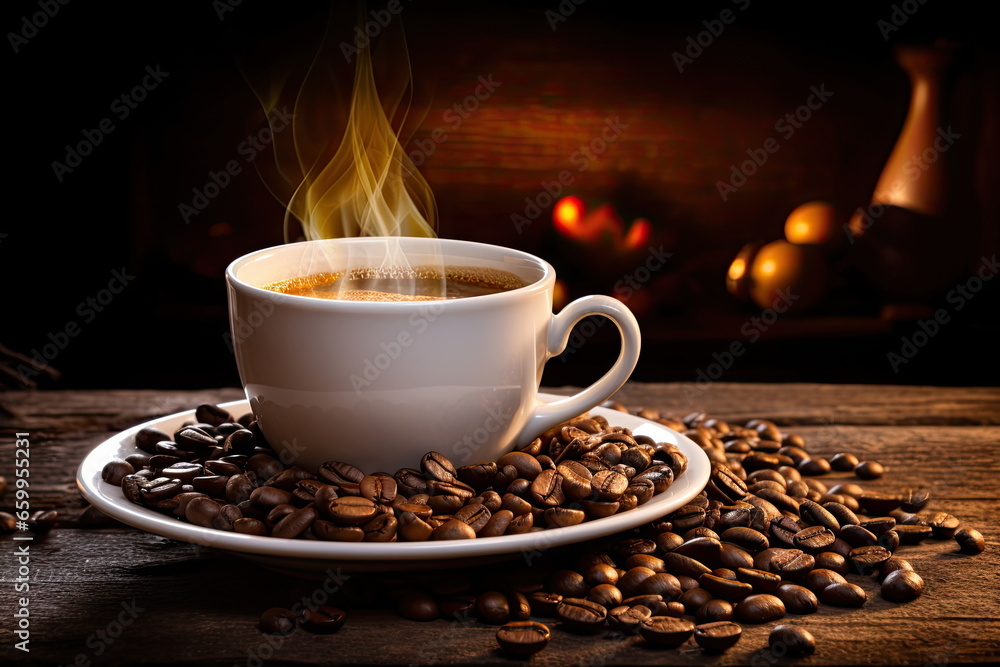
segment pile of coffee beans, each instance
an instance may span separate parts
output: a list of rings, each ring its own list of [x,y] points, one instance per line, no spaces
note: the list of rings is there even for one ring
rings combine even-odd
[[[852,472],[861,480],[877,479],[886,472],[882,465],[842,451],[829,459],[811,454],[802,438],[759,418],[737,426],[698,412],[679,420],[644,410],[636,414],[679,431],[703,448],[712,465],[706,489],[673,513],[616,536],[546,552],[526,566],[494,569],[480,577],[419,575],[385,579],[377,599],[390,600],[399,615],[417,621],[445,620],[498,626],[497,644],[513,656],[528,656],[545,648],[552,634],[546,623],[557,623],[579,633],[610,632],[620,638],[638,637],[650,646],[677,647],[692,640],[706,652],[722,652],[738,644],[744,624],[762,624],[819,611],[821,604],[850,608],[865,606],[869,593],[847,577],[876,579],[884,600],[905,604],[923,594],[924,581],[897,551],[926,539],[955,539],[962,554],[978,554],[986,548],[982,535],[945,512],[926,512],[930,494],[917,488],[900,494],[877,493],[850,481],[828,486],[817,478],[832,471]],[[279,463],[248,416],[236,421],[213,406],[200,406],[196,424],[185,425],[172,436],[147,429],[136,435],[136,446],[145,453],[107,464],[105,480],[120,485],[129,499],[204,526],[281,537],[364,540],[455,539],[522,533],[629,510],[664,490],[687,466],[679,450],[611,425],[601,417],[581,417],[548,432],[521,451],[509,453],[496,462],[457,468],[435,451],[423,457],[419,468],[367,475],[345,463],[326,464],[317,475]],[[815,651],[815,637],[799,626],[787,624],[774,627],[768,645],[789,655],[806,655]],[[261,631],[285,633],[306,625],[306,617],[281,608],[268,610],[260,622]],[[329,632],[339,628],[347,614],[320,610]]]
[[[237,418],[215,405],[198,406],[195,420],[170,434],[148,426],[136,433],[134,443],[141,452],[106,464],[101,474],[105,482],[119,485],[128,500],[204,527],[253,535],[351,542],[378,542],[469,539],[526,533],[546,528],[570,526],[633,509],[667,489],[687,468],[687,458],[675,445],[632,434],[627,428],[612,426],[602,417],[581,417],[553,428],[521,450],[507,453],[498,460],[457,467],[441,452],[425,453],[417,467],[369,474],[347,462],[328,461],[315,473],[293,465],[287,468],[269,445],[250,414]]]

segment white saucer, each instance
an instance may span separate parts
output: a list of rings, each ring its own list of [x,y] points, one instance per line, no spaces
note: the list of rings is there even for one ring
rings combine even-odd
[[[134,434],[143,427],[154,427],[172,434],[185,420],[194,418],[192,410],[149,421],[122,432],[99,445],[87,455],[77,471],[77,483],[85,499],[106,514],[126,524],[157,535],[229,552],[258,562],[270,568],[302,576],[309,576],[336,567],[352,571],[374,571],[452,568],[502,560],[522,555],[529,562],[549,549],[606,536],[638,526],[666,515],[685,504],[703,489],[709,478],[710,464],[702,449],[687,438],[660,424],[621,412],[597,407],[590,414],[603,415],[610,424],[629,428],[636,434],[649,436],[658,442],[674,443],[688,458],[688,469],[667,490],[636,509],[572,526],[514,535],[455,541],[372,543],[348,543],[278,538],[246,535],[200,527],[130,502],[123,495],[119,487],[103,482],[101,475],[104,464],[113,459],[121,459],[139,451],[133,444]],[[236,416],[249,412],[248,402],[243,400],[220,404]],[[539,394],[542,401],[558,400],[558,395]]]

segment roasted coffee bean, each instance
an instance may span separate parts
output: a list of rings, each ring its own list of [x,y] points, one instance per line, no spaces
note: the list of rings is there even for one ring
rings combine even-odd
[[[854,454],[842,452],[835,455],[829,459],[831,468],[836,471],[843,472],[852,472],[860,462]]]
[[[636,481],[647,480],[653,483],[655,493],[663,493],[673,484],[675,477],[674,469],[668,464],[654,464],[634,476],[631,480]]]
[[[263,536],[268,534],[268,530],[266,525],[263,521],[253,518],[244,517],[234,522],[233,527],[234,532],[251,535]]]
[[[734,611],[735,619],[748,623],[764,623],[776,620],[783,617],[787,611],[781,599],[771,594],[762,593],[750,595],[737,604]]]
[[[541,591],[535,591],[528,594],[527,597],[533,614],[538,616],[550,618],[555,617],[558,604],[564,597],[556,593]]]
[[[678,601],[683,604],[687,613],[693,615],[698,611],[696,610],[713,599],[712,594],[703,588],[697,587],[685,591],[681,596]]]
[[[741,499],[747,495],[747,488],[745,482],[735,475],[728,466],[712,461],[710,479],[706,489],[710,498],[729,504]]]
[[[557,618],[568,625],[581,629],[593,631],[599,630],[604,625],[607,615],[607,610],[599,604],[585,599],[570,597],[565,597],[557,607]]]
[[[819,601],[816,595],[812,591],[805,587],[791,583],[783,583],[772,593],[781,600],[785,605],[787,612],[802,615],[815,613],[818,609]]]
[[[944,512],[937,512],[930,515],[927,520],[932,532],[932,536],[936,539],[948,539],[953,538],[960,528],[960,521],[952,515]]]
[[[249,500],[253,505],[264,508],[270,508],[282,504],[288,504],[291,500],[291,493],[287,491],[273,487],[264,486],[255,489],[250,493]]]
[[[436,620],[441,615],[439,605],[432,595],[420,590],[410,590],[402,595],[396,602],[396,610],[398,614],[410,620],[425,622]]]
[[[954,537],[959,546],[961,553],[969,554],[973,555],[981,553],[985,550],[985,540],[981,533],[977,530],[972,528],[963,527],[957,531]]]
[[[840,532],[840,539],[853,547],[873,546],[878,544],[878,538],[870,531],[859,525],[848,525],[843,527]]]
[[[819,476],[827,474],[831,471],[831,466],[829,461],[824,458],[808,458],[797,464],[797,468],[803,475],[814,476]]]
[[[717,621],[697,625],[694,631],[694,637],[697,644],[708,653],[721,653],[733,647],[740,639],[742,632],[742,628],[739,624],[728,621]]]
[[[836,517],[829,511],[821,505],[811,500],[805,499],[800,502],[799,511],[800,517],[805,521],[814,526],[820,526],[824,527],[835,534],[840,528],[840,524]]]
[[[359,484],[360,495],[376,503],[381,503],[386,504],[391,503],[396,496],[397,492],[397,485],[395,479],[386,475],[377,476],[373,475],[364,476]]]
[[[337,631],[344,625],[347,615],[343,610],[329,606],[324,605],[314,609],[307,609],[302,612],[301,626],[306,630],[315,634],[331,634]]]
[[[140,494],[143,499],[143,503],[147,505],[158,501],[170,498],[182,492],[183,482],[177,479],[162,478],[158,478],[140,489]]]
[[[815,568],[831,570],[842,575],[847,574],[850,569],[846,558],[836,553],[826,551],[815,555]]]
[[[371,520],[379,511],[371,500],[358,496],[349,496],[333,499],[326,508],[325,515],[330,521],[342,525],[359,525]],[[263,487],[254,491],[254,495],[263,489],[269,487]],[[250,500],[253,502],[253,493]]]
[[[235,522],[243,518],[242,512],[236,505],[228,504],[221,507],[219,512],[213,520],[213,528],[230,532],[234,531],[234,526]]]
[[[319,478],[328,484],[339,485],[347,483],[354,484],[359,484],[364,477],[364,473],[356,467],[348,463],[335,461],[329,461],[322,464],[318,471]]]
[[[163,441],[171,441],[170,435],[158,429],[151,427],[144,427],[135,434],[134,441],[136,447],[149,454],[156,454],[156,444]]]
[[[836,538],[833,532],[828,528],[822,525],[814,525],[801,531],[794,536],[793,541],[795,547],[812,554],[820,553],[829,547],[833,543]]]
[[[135,468],[128,461],[115,460],[107,463],[102,470],[102,477],[103,481],[117,486],[121,486],[122,480],[125,476],[135,474]]]
[[[837,583],[846,583],[847,580],[840,574],[831,570],[817,568],[808,573],[805,580],[805,586],[815,593],[819,593],[828,586]]]
[[[204,466],[207,472],[216,475],[227,476],[227,477],[243,473],[243,468],[235,462],[225,461],[218,459],[214,459],[205,462]]]
[[[657,574],[655,570],[642,566],[635,566],[620,575],[617,585],[622,592],[624,596],[629,597],[639,594],[639,590],[642,583],[647,579]],[[585,597],[585,594],[581,596],[574,595],[573,597]]]
[[[603,501],[613,501],[618,500],[629,486],[629,479],[624,475],[613,470],[605,470],[594,474],[591,483],[592,494],[597,499]]]
[[[32,513],[26,522],[29,530],[37,535],[44,535],[51,531],[57,524],[59,516],[57,510],[39,510]]]
[[[185,451],[194,452],[202,452],[217,444],[213,435],[200,428],[194,427],[187,427],[180,430],[175,434],[174,439],[178,448]]]
[[[223,450],[226,455],[251,455],[257,445],[257,438],[251,430],[245,429],[238,429],[227,435],[223,443]]]
[[[913,601],[922,594],[924,586],[923,580],[914,570],[898,569],[886,575],[881,587],[881,595],[885,600],[900,603]]]
[[[860,523],[859,519],[852,509],[840,502],[832,501],[822,503],[822,508],[829,512],[837,522],[839,526],[852,525],[856,525]],[[833,532],[839,533],[839,528]]]
[[[676,647],[684,643],[693,635],[695,628],[694,623],[683,619],[660,615],[651,617],[642,622],[639,627],[639,635],[648,642],[659,646]]]
[[[733,604],[725,600],[719,599],[713,599],[700,607],[695,613],[695,618],[698,623],[707,623],[721,621],[730,621],[733,617]]]
[[[540,472],[530,484],[528,496],[531,502],[541,507],[553,507],[561,505],[566,499],[562,487],[563,481],[561,475],[555,470],[549,469]]]
[[[290,635],[296,628],[296,617],[294,613],[288,609],[276,607],[268,610],[263,613],[259,621],[258,627],[260,631],[267,634],[280,635]]]
[[[679,580],[674,575],[664,572],[656,572],[656,574],[646,578],[638,584],[635,590],[640,595],[659,595],[667,602],[676,600],[683,594]]]
[[[781,585],[782,581],[781,577],[775,573],[749,568],[740,568],[736,570],[736,575],[738,580],[751,585],[753,592],[759,593],[774,591]]]
[[[488,523],[492,515],[486,507],[477,503],[472,503],[464,506],[455,513],[454,518],[467,523],[477,534]]]
[[[496,637],[499,646],[505,651],[516,656],[530,656],[544,649],[549,642],[551,633],[548,627],[535,621],[516,621],[507,623],[498,629]]]
[[[421,469],[425,477],[430,481],[435,480],[440,482],[451,483],[458,481],[456,469],[450,460],[441,453],[432,451],[424,455],[420,462]]]
[[[639,625],[653,615],[649,608],[640,604],[635,605],[620,605],[609,610],[607,617],[608,625],[614,630],[628,634],[633,634],[638,631]]]
[[[751,585],[737,580],[733,580],[716,576],[712,574],[703,574],[699,579],[699,585],[713,595],[713,597],[725,600],[730,602],[737,603],[754,593]]]
[[[515,451],[502,455],[497,462],[498,469],[508,465],[513,465],[517,472],[517,477],[530,481],[534,480],[542,471],[542,467],[534,456],[522,452]]]
[[[770,533],[776,546],[780,546],[793,547],[795,537],[802,529],[798,522],[791,518],[786,516],[781,516],[771,521],[770,526]]]
[[[579,573],[568,569],[562,569],[551,572],[546,579],[546,590],[559,594],[566,598],[585,598],[590,588],[583,576]],[[650,575],[655,573],[650,572]]]
[[[457,469],[456,474],[458,480],[470,486],[475,489],[480,493],[486,490],[494,481],[498,472],[498,465],[494,462],[489,462],[463,466]]]
[[[861,461],[854,469],[855,475],[861,479],[870,480],[878,479],[884,475],[884,467],[880,463],[873,461]]]
[[[826,587],[819,595],[819,600],[825,604],[842,607],[862,607],[867,600],[867,593],[861,587],[851,583],[836,583]]]
[[[879,569],[884,562],[889,559],[893,554],[883,547],[877,546],[865,546],[852,549],[848,558],[855,571],[861,574],[868,574]]]
[[[685,505],[680,508],[670,515],[670,520],[675,531],[685,532],[696,527],[703,525],[706,517],[706,509],[694,505]]]
[[[275,524],[271,531],[271,537],[289,538],[293,538],[297,537],[304,532],[309,529],[318,516],[317,510],[313,507],[306,507],[294,510],[286,515]]]
[[[721,538],[724,541],[735,545],[753,554],[759,553],[759,552],[769,548],[769,542],[766,536],[759,532],[747,527],[734,527],[726,530],[722,533]]]
[[[619,581],[620,575],[617,569],[612,565],[605,563],[595,563],[581,572],[587,585],[594,586],[601,584],[615,584]]]
[[[10,513],[4,512],[0,512],[0,534],[8,534],[13,533],[16,529],[16,517]]]
[[[529,532],[534,525],[534,515],[530,512],[519,516],[515,516],[508,525],[505,533],[509,535],[516,534],[523,534]]]
[[[474,539],[476,536],[474,529],[468,524],[458,519],[451,518],[435,528],[431,536],[432,540],[449,540]]]
[[[484,527],[478,533],[478,537],[496,537],[505,534],[510,524],[515,517],[511,511],[506,509],[500,509],[494,512]]]
[[[701,561],[701,555],[705,554],[699,546],[698,551],[693,553],[699,553],[699,559],[692,558],[677,552],[678,550],[665,554],[663,559],[668,571],[674,574],[679,575],[688,576],[697,579],[703,574],[710,573],[712,568],[709,567]],[[717,541],[713,541],[708,538],[697,538],[698,544],[706,544],[708,549],[712,546],[711,542],[715,542],[717,548],[720,546]],[[714,560],[710,559],[706,559],[715,564],[721,564]],[[690,545],[693,541],[684,544]],[[681,548],[685,548],[682,544]]]
[[[755,497],[771,504],[777,510],[776,515],[783,511],[798,514],[800,509],[800,503],[786,494],[781,493],[770,489],[761,489],[756,495],[746,499],[746,502],[755,502],[751,498]]]
[[[904,511],[911,512],[919,512],[923,510],[929,502],[931,497],[928,491],[921,489],[911,489],[905,489],[902,494],[901,507]]]
[[[546,526],[553,527],[566,527],[581,524],[586,518],[586,513],[581,510],[558,507],[553,507],[545,510],[543,514],[543,519]]]
[[[931,537],[933,533],[931,527],[927,525],[898,525],[892,530],[898,535],[900,543],[910,545],[918,544],[923,540]]]
[[[590,589],[586,599],[597,603],[606,608],[612,608],[621,604],[623,597],[621,591],[615,586],[611,584],[600,584]],[[679,592],[679,583],[677,587]]]
[[[769,562],[769,571],[779,574],[784,578],[795,579],[800,579],[805,577],[807,573],[813,569],[815,565],[815,560],[813,556],[805,553],[798,549],[788,549],[774,555]]]
[[[769,633],[768,644],[772,653],[776,656],[798,657],[815,653],[816,638],[807,630],[795,625],[778,625]]]
[[[663,553],[669,553],[684,543],[684,539],[679,535],[670,531],[665,531],[656,535],[654,542],[658,550]]]

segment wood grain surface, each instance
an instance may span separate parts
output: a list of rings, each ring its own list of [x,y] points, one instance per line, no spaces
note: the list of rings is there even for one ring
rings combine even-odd
[[[60,526],[30,543],[30,654],[16,649],[17,571],[14,550],[22,543],[0,536],[0,664],[159,665],[448,664],[518,664],[496,648],[495,628],[470,619],[438,620],[426,623],[404,620],[380,602],[386,575],[340,573],[335,602],[350,611],[348,621],[338,633],[324,637],[300,631],[286,638],[266,637],[255,628],[261,612],[273,606],[289,606],[322,590],[321,583],[273,572],[245,559],[163,538],[119,525],[94,523],[75,487],[75,468],[91,448],[125,427],[201,404],[242,398],[239,389],[205,391],[90,391],[0,393],[0,475],[14,481],[14,432],[31,432],[32,509],[58,509]],[[817,614],[746,627],[739,645],[721,656],[706,655],[692,643],[673,650],[652,650],[636,637],[621,637],[609,631],[593,635],[574,634],[554,624],[550,646],[530,660],[533,665],[641,665],[664,664],[735,665],[944,665],[994,663],[1000,660],[1000,555],[996,529],[1000,522],[1000,393],[997,389],[826,385],[714,384],[696,395],[682,384],[632,384],[625,387],[615,399],[630,407],[655,409],[677,417],[699,409],[732,422],[763,416],[804,437],[811,450],[823,455],[848,450],[888,466],[886,478],[862,485],[883,492],[918,486],[933,493],[931,509],[948,511],[986,535],[987,551],[977,556],[958,555],[954,541],[929,541],[900,550],[927,582],[923,597],[903,606],[881,600],[874,580],[853,575],[848,578],[868,590],[869,602],[859,610],[822,606]],[[767,649],[767,635],[774,624],[801,623],[818,638],[815,655],[798,659],[780,658]],[[516,563],[421,576],[482,579]],[[14,502],[12,489],[0,499],[0,509],[10,511]],[[823,481],[856,480],[852,475],[837,472]]]

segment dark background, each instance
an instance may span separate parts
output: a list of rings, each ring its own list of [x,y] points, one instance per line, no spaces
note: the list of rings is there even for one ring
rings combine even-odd
[[[605,118],[619,116],[629,129],[566,190],[649,218],[672,260],[631,302],[643,325],[644,348],[635,379],[690,382],[736,339],[748,343],[740,327],[761,310],[732,299],[724,289],[725,268],[746,241],[781,239],[784,219],[796,205],[816,198],[833,201],[845,216],[866,202],[906,117],[909,83],[892,58],[893,45],[946,37],[964,41],[968,48],[946,108],[964,138],[952,151],[955,201],[949,218],[936,221],[931,233],[947,238],[956,224],[974,230],[963,252],[967,277],[998,248],[998,60],[992,23],[973,3],[926,2],[886,41],[876,23],[891,16],[893,3],[751,3],[745,12],[730,3],[656,3],[655,8],[587,0],[553,30],[544,12],[559,9],[556,1],[539,3],[404,2],[399,18],[406,31],[421,123],[412,141],[426,140],[450,107],[474,91],[478,76],[491,75],[503,84],[421,166],[438,200],[441,236],[502,244],[537,253],[555,265],[572,296],[611,289],[645,257],[618,257],[562,239],[550,226],[550,209],[519,234],[510,219],[569,163],[573,151],[600,131]],[[249,166],[187,224],[177,208],[232,158],[246,135],[262,127],[262,109],[239,69],[271,62],[308,63],[329,23],[327,3],[242,2],[220,18],[212,3],[68,3],[15,53],[7,41],[7,207],[0,226],[0,279],[4,293],[0,345],[29,357],[74,321],[80,328],[49,363],[60,375],[28,374],[39,387],[197,388],[239,384],[235,364],[222,336],[228,330],[223,273],[228,263],[246,252],[282,242],[282,209]],[[780,318],[721,378],[728,381],[807,381],[995,385],[998,280],[987,285],[897,373],[886,359],[941,301],[945,291],[906,301],[880,294],[846,262],[823,304],[809,312]],[[774,121],[804,102],[813,84],[836,93],[740,191],[723,203],[714,184],[773,133]],[[169,75],[60,183],[51,164],[109,115],[112,102],[158,64]],[[549,362],[545,384],[584,383],[594,380],[617,354],[617,338],[604,328],[568,359]],[[728,6],[739,16],[680,74],[671,56]],[[122,270],[136,278],[87,323],[78,308]],[[22,31],[23,18],[40,12],[37,2],[11,2],[2,8],[5,33]],[[336,41],[351,39],[351,22],[338,20],[330,27]],[[15,386],[19,361],[8,359],[2,385]]]

